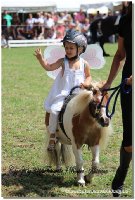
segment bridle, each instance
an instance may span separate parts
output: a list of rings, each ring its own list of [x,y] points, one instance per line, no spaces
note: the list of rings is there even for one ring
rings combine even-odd
[[[102,108],[106,108],[106,106],[104,105],[100,105],[100,106],[99,108],[99,103],[93,100],[93,102],[92,100],[89,104],[89,109],[90,113],[94,119],[95,118],[98,119],[100,115],[101,110]],[[94,113],[92,110],[94,107]]]
[[[94,100],[89,103],[89,111],[93,118],[98,119],[100,114],[101,108],[105,108],[107,106],[103,105],[102,106],[103,98],[102,96],[102,102],[98,103],[100,102],[97,102]],[[93,92],[93,95],[96,95],[97,90],[93,88],[95,87],[91,86],[88,88],[84,88],[86,89]],[[72,88],[69,95],[72,95],[74,90],[78,88],[82,88],[80,86],[76,86]],[[94,113],[92,110],[94,107]]]
[[[127,80],[127,78],[123,80],[118,86],[111,88],[102,90],[101,92],[103,93],[104,92],[113,91],[112,93],[108,99],[106,105],[103,105],[103,101],[106,95],[106,94],[103,95],[101,101],[99,103],[95,101],[94,100],[89,103],[89,110],[93,117],[97,119],[98,119],[98,118],[100,114],[101,108],[105,108],[106,110],[106,116],[111,119],[115,112],[115,108],[118,97],[120,93],[121,90],[124,94],[129,94],[131,92],[132,88],[131,86],[127,86],[126,84]],[[93,92],[93,95],[96,95],[97,90],[92,86],[88,87],[90,88],[85,88],[88,90]],[[109,111],[109,106],[111,101],[113,97],[114,95],[114,101],[111,113]],[[70,94],[71,95],[73,91],[77,88],[81,88],[80,86],[76,86],[71,89]],[[95,107],[94,114],[93,113],[91,109],[91,105]]]

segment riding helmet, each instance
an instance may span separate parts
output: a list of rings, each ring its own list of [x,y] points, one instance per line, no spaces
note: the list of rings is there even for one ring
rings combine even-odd
[[[69,42],[74,43],[78,46],[76,47],[83,47],[83,49],[82,53],[84,53],[87,47],[87,40],[85,36],[81,33],[79,31],[73,30],[68,30],[66,33],[66,34],[62,41],[64,46],[65,42]]]

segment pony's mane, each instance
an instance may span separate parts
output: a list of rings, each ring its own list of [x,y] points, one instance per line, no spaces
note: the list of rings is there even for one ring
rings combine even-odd
[[[70,110],[70,113],[73,117],[73,115],[77,115],[82,113],[88,105],[93,99],[93,92],[90,90],[83,90],[79,92],[80,93],[76,95],[68,104],[68,110]],[[89,87],[89,88],[94,87],[92,88],[98,89],[102,87],[104,85],[105,81],[92,81]]]
[[[104,85],[106,81],[100,81],[102,80],[98,81],[92,81],[90,85],[91,86],[93,86],[95,88],[100,88]]]
[[[77,115],[83,112],[84,110],[93,99],[93,93],[92,91],[84,90],[82,91],[80,91],[79,94],[76,95],[68,104],[68,109],[70,108],[71,115],[74,116],[72,115]]]

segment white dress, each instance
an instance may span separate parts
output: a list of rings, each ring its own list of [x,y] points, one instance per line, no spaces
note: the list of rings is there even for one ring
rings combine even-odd
[[[71,90],[74,86],[77,86],[84,82],[85,78],[84,67],[84,59],[82,58],[80,58],[80,68],[76,70],[75,70],[69,68],[69,64],[68,59],[64,58],[64,63],[65,69],[64,67],[64,72],[63,77],[60,70],[60,72],[57,76],[55,80],[47,98],[44,103],[44,107],[46,111],[50,113],[54,113],[54,114],[59,111],[60,111],[63,105],[64,100],[67,95],[69,95],[69,94]]]

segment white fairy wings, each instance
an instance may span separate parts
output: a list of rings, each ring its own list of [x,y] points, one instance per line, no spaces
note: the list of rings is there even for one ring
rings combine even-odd
[[[105,60],[103,56],[103,52],[101,48],[98,44],[91,44],[90,46],[89,44],[86,50],[82,55],[81,53],[81,57],[89,63],[91,69],[99,69],[103,67],[105,63]],[[46,60],[47,60],[49,64],[51,64],[57,61],[58,59],[66,57],[65,56],[65,51],[64,47],[60,46],[49,46],[45,49],[44,54],[44,56]],[[55,79],[58,74],[61,70],[61,68],[56,69],[58,70],[51,71],[47,71],[47,75],[52,78]]]

